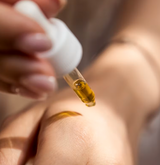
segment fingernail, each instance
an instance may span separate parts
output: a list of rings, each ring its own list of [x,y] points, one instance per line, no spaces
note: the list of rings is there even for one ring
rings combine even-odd
[[[31,53],[29,52],[41,52],[49,50],[52,46],[52,44],[50,40],[45,34],[38,33],[36,34],[30,34],[24,35],[18,38],[15,43],[15,47],[21,50],[22,51]]]
[[[12,86],[11,89],[12,93],[15,94],[25,97],[39,100],[46,100],[48,96],[44,94],[45,95],[39,95],[28,90],[21,87]]]
[[[56,90],[58,86],[57,83],[56,79],[53,77],[51,76],[47,77],[49,76],[39,75],[31,75],[33,76],[29,76],[21,79],[20,82],[23,85],[27,88],[35,92],[40,94],[43,93],[50,93]]]

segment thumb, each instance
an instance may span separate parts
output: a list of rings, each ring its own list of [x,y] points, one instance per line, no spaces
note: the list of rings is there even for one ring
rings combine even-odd
[[[45,34],[44,30],[33,20],[21,14],[16,11],[11,7],[2,3],[0,3],[0,50],[9,49],[17,49],[24,52],[28,53],[48,50],[51,46],[51,43],[49,39]]]

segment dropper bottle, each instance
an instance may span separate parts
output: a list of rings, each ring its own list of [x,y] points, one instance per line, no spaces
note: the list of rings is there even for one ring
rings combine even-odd
[[[65,24],[65,23],[60,20],[55,18],[51,19],[48,20],[43,13],[39,7],[35,2],[27,0],[23,0],[16,3],[14,7],[17,11],[35,20],[44,30],[50,39],[51,39],[53,46],[50,50],[42,53],[38,53],[38,55],[42,58],[47,58],[54,68],[56,74],[56,78],[63,77],[69,85],[76,93],[79,97],[86,105],[86,106],[91,107],[95,105],[96,104],[95,99],[95,95],[93,91],[89,86],[84,78],[77,68],[76,68],[80,62],[82,57],[82,47],[80,43],[77,39]]]

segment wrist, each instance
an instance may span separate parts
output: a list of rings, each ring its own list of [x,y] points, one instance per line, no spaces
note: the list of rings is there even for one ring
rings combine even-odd
[[[105,104],[110,107],[123,118],[129,128],[135,129],[138,133],[139,130],[149,117],[155,113],[158,108],[159,104],[159,84],[153,68],[149,65],[142,52],[135,47],[131,45],[123,44],[114,44],[109,46],[90,68],[88,70],[85,75],[91,86],[94,90],[97,98],[101,100]]]

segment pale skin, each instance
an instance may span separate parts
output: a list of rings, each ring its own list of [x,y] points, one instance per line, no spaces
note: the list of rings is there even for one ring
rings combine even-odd
[[[116,30],[113,39],[118,40],[121,38],[126,38],[132,41],[132,43],[119,43],[115,42],[110,45],[101,55],[83,74],[94,91],[96,95],[97,105],[92,108],[85,107],[76,96],[69,88],[62,91],[46,101],[33,106],[23,111],[8,118],[2,126],[0,134],[0,165],[23,165],[31,156],[35,157],[34,161],[34,165],[63,165],[128,165],[132,165],[136,164],[138,140],[141,131],[148,122],[151,117],[156,114],[159,104],[159,72],[159,37],[160,33],[158,31],[160,24],[156,18],[160,10],[158,8],[159,1],[146,0],[136,1],[126,1],[126,4],[134,3],[130,6],[124,5],[122,10],[128,13],[120,15],[122,22],[118,23],[118,29]],[[57,120],[52,116],[65,111],[73,111],[82,114],[62,118]],[[149,10],[151,19],[147,19]],[[34,150],[38,145],[36,155]],[[134,4],[136,7],[136,14],[134,8]]]

